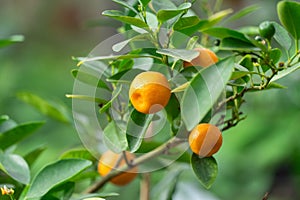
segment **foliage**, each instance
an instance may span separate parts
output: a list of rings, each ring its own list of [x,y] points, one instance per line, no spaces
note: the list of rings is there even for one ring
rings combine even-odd
[[[100,97],[93,97],[82,94],[73,94],[66,96],[78,100],[87,100],[99,105],[99,116],[106,119],[102,121],[104,141],[107,148],[119,153],[126,150],[145,153],[121,169],[125,170],[148,161],[159,155],[167,155],[187,140],[183,136],[199,123],[208,122],[214,123],[223,131],[234,127],[247,116],[242,112],[242,106],[245,101],[245,94],[265,90],[286,88],[277,81],[300,68],[299,59],[299,42],[300,30],[296,22],[300,12],[300,4],[293,1],[282,1],[278,3],[278,16],[282,25],[272,21],[263,22],[255,28],[255,34],[246,28],[242,31],[228,28],[224,25],[257,10],[256,5],[246,8],[233,15],[231,10],[207,10],[207,16],[203,18],[193,11],[195,1],[191,1],[149,0],[128,1],[114,0],[114,2],[122,6],[124,10],[104,10],[103,15],[124,23],[119,30],[126,39],[111,47],[116,53],[127,47],[129,51],[121,55],[110,55],[82,58],[77,58],[80,69],[71,71],[75,79],[102,90]],[[45,150],[38,147],[26,155],[16,155],[14,150],[24,138],[34,133],[45,122],[33,122],[18,124],[5,115],[0,117],[0,156],[1,182],[17,191],[9,197],[20,199],[71,199],[104,198],[117,195],[116,193],[97,193],[108,181],[122,172],[114,170],[98,182],[98,176],[95,172],[95,161],[89,152],[85,149],[70,150],[54,163],[48,164],[32,177],[30,170],[35,159]],[[136,68],[137,60],[141,58],[149,58],[154,64],[150,67],[150,71],[158,71],[167,76],[172,87],[172,97],[162,114],[142,114],[135,110],[128,101],[122,102],[133,77],[146,69]],[[185,152],[173,165],[190,163],[195,174],[205,188],[210,188],[217,177],[218,169],[217,161],[214,157],[202,158],[189,152]],[[65,123],[70,123],[69,115],[62,109],[35,95],[23,92],[17,95],[20,99],[32,105],[44,114]],[[182,68],[183,61],[189,62],[199,55],[194,47],[203,47],[213,49],[221,60],[216,64],[204,69],[198,67]],[[168,120],[159,133],[165,137],[146,141],[144,137],[151,121],[159,120],[162,116]],[[164,195],[171,199],[176,187],[175,183],[167,186],[162,179],[161,185],[168,187]],[[91,65],[102,72],[100,77],[94,73],[80,70],[84,65]],[[10,39],[0,40],[0,47],[23,40],[19,37],[11,37]],[[91,182],[93,186],[78,191],[77,185],[83,181]],[[140,48],[140,42],[149,43],[150,48]],[[112,109],[118,113],[118,122],[112,114]],[[173,172],[172,177],[178,178],[180,172]],[[165,35],[162,43],[160,35]],[[132,74],[126,76],[127,71]]]

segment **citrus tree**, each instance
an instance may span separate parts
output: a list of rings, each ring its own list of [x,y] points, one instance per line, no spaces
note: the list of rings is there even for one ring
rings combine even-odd
[[[14,146],[41,125],[42,121],[18,125],[6,116],[0,117],[0,142],[1,146],[0,157],[0,168],[3,174],[1,191],[4,196],[11,199],[93,199],[109,198],[118,194],[100,192],[105,185],[111,183],[121,187],[135,180],[138,174],[141,178],[140,199],[149,199],[149,176],[153,171],[166,170],[171,166],[178,166],[178,171],[171,176],[175,181],[182,170],[179,166],[190,164],[196,176],[206,190],[211,187],[218,175],[218,166],[213,154],[222,151],[222,133],[233,127],[246,118],[242,105],[245,101],[245,94],[259,92],[265,90],[286,88],[276,81],[300,68],[299,57],[300,29],[296,22],[300,17],[300,3],[293,1],[282,1],[277,4],[277,12],[281,25],[275,21],[266,21],[258,23],[256,27],[246,25],[238,30],[227,28],[228,24],[258,9],[251,6],[233,14],[231,9],[220,10],[219,1],[203,1],[139,0],[131,1],[113,0],[121,6],[121,10],[106,10],[101,14],[122,23],[118,34],[102,42],[86,57],[73,58],[78,62],[78,68],[71,71],[75,79],[73,93],[66,96],[72,99],[74,124],[85,147],[84,149],[73,149],[63,154],[57,162],[49,164],[38,172],[32,179],[30,175],[30,166],[43,150],[37,149],[23,157],[13,153]],[[21,93],[18,98],[30,103],[43,112],[64,122],[70,122],[62,111],[34,95]],[[171,199],[176,189],[176,182],[169,182],[160,199]],[[202,12],[196,9],[200,1]]]

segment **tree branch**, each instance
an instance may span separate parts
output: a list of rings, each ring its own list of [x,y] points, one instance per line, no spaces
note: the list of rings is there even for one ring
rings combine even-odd
[[[187,141],[185,139],[174,137],[168,141],[155,149],[133,160],[132,159],[131,165],[125,165],[118,169],[112,169],[110,173],[103,177],[100,181],[95,183],[95,184],[88,188],[83,192],[86,193],[92,193],[97,191],[100,189],[108,182],[113,178],[121,174],[125,171],[127,171],[134,167],[135,167],[154,158],[160,155],[165,153],[170,149],[177,146]]]

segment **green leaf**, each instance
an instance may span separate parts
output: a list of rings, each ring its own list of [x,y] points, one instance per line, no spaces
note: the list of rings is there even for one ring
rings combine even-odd
[[[147,115],[139,112],[134,109],[131,113],[130,116],[127,126],[126,133],[127,140],[128,142],[128,146],[130,151],[133,152],[137,151],[142,143],[143,140],[146,132],[151,121],[153,117],[153,115]]]
[[[183,17],[178,20],[174,25],[174,30],[178,31],[194,27],[194,32],[195,32],[200,28],[197,25],[199,24],[200,20],[198,16],[190,16],[186,17]]]
[[[226,18],[226,23],[229,22],[240,19],[241,18],[259,9],[260,7],[257,5],[252,5],[247,7],[246,7],[237,12],[231,16],[227,19]]]
[[[0,145],[1,149],[5,149],[19,142],[33,133],[40,127],[45,123],[43,122],[31,122],[27,123],[21,124],[13,128],[6,131],[7,132],[0,133]]]
[[[112,95],[113,95],[110,101],[109,101],[105,104],[103,105],[99,111],[101,113],[105,112],[108,108],[110,108],[114,100],[118,97],[122,90],[122,85],[118,85],[116,89],[114,90]]]
[[[157,16],[158,21],[163,22],[175,17],[176,16],[183,12],[184,11],[190,8],[191,7],[191,3],[184,3],[182,4],[176,9],[160,10],[158,11]]]
[[[165,55],[172,57],[176,59],[179,59],[190,62],[196,57],[199,55],[199,52],[194,50],[178,49],[160,49],[156,51],[156,52],[160,54]]]
[[[140,0],[143,5],[143,6],[147,6],[148,4],[151,0]]]
[[[96,97],[92,97],[84,95],[67,94],[66,94],[66,97],[69,98],[81,100],[89,101],[101,104],[104,104],[108,102],[108,100],[101,99]],[[106,95],[102,95],[102,97],[104,96]]]
[[[275,29],[275,33],[274,38],[279,44],[280,45],[287,50],[290,49],[291,45],[292,45],[292,41],[287,31],[282,26],[275,22],[270,22],[274,25]]]
[[[196,44],[197,44],[199,37],[198,36],[194,36],[190,38],[187,44],[187,45],[186,49],[189,50],[190,50],[194,49]]]
[[[107,79],[108,82],[117,83],[126,83],[130,84],[134,77],[142,72],[144,72],[143,70],[139,69],[128,69],[130,70],[125,70],[118,73],[108,78]]]
[[[0,118],[0,133],[5,132],[8,130],[13,128],[17,126],[17,123],[11,119],[10,120],[9,116],[5,115],[2,115]]]
[[[108,148],[112,151],[116,153],[119,153],[127,149],[128,145],[126,135],[124,126],[124,122],[116,121],[112,121],[105,127],[103,135],[104,142]]]
[[[98,200],[96,199],[100,200],[102,198],[110,197],[119,196],[119,194],[117,193],[94,193],[90,194],[80,195],[79,197],[75,197],[73,200]],[[97,198],[98,197],[100,198]]]
[[[215,27],[207,29],[206,29],[202,31],[202,32],[207,34],[221,39],[226,38],[234,38],[243,41],[247,43],[251,43],[251,41],[242,33],[235,30],[230,29],[221,27]]]
[[[154,9],[154,10],[158,12],[160,10],[176,10],[177,8],[177,6],[172,2],[174,1],[168,0],[152,0],[151,2]]]
[[[16,43],[24,41],[24,36],[22,35],[15,35],[11,36],[9,38],[1,39],[0,40],[0,48]]]
[[[191,165],[195,174],[199,180],[202,185],[207,189],[208,189],[211,187],[215,180],[217,176],[218,172],[218,166],[216,161],[213,157],[209,157],[201,158],[196,154],[193,154],[191,158]]]
[[[234,71],[231,76],[230,80],[233,80],[241,78],[251,73],[247,71]]]
[[[209,17],[208,20],[210,25],[213,26],[218,23],[224,18],[233,12],[233,10],[231,9],[225,9],[227,10],[223,10],[216,13]]]
[[[25,155],[24,158],[30,167],[33,164],[44,151],[47,148],[43,147],[39,147],[30,152]]]
[[[282,54],[280,49],[276,48],[272,49],[269,53],[270,58],[275,65],[280,59]]]
[[[93,156],[88,150],[83,148],[78,148],[80,149],[71,149],[63,153],[60,157],[61,159],[74,158],[82,159],[87,160],[95,160],[95,158]]]
[[[27,194],[26,197],[29,198],[38,198],[43,196],[44,195],[53,188],[58,185],[67,181],[84,170],[88,167],[91,166],[92,162],[87,160],[77,159],[68,159],[64,160],[60,160],[52,164],[48,165],[44,168],[36,175],[31,184]]]
[[[293,37],[297,40],[299,40],[300,38],[300,28],[299,24],[300,14],[300,4],[299,2],[291,1],[280,1],[277,5],[277,10],[279,19],[282,24]]]
[[[287,87],[275,82],[270,82],[267,87],[267,89],[286,89]]]
[[[244,67],[250,71],[253,71],[254,67],[252,60],[252,59],[251,55],[247,55],[245,56],[241,59],[241,60],[239,64]]]
[[[0,151],[0,169],[1,169],[8,175],[15,180],[23,184],[28,184],[30,180],[30,171],[28,165],[24,159],[20,156],[19,155],[11,154],[4,153]]]
[[[300,63],[298,63],[293,66],[283,70],[277,73],[271,80],[271,82],[278,80],[285,77],[286,76],[295,71],[299,69],[300,69]]]
[[[130,10],[137,14],[138,14],[138,11],[136,9],[126,2],[121,0],[113,0],[113,2],[117,3],[122,6],[129,9]]]
[[[260,51],[260,49],[255,46],[251,43],[250,42],[246,42],[242,40],[234,38],[228,37],[229,38],[224,38],[221,42],[220,46],[218,47],[222,50],[226,50],[243,51]]]
[[[109,89],[109,88],[104,81],[105,80],[105,76],[97,77],[89,73],[84,72],[81,70],[75,69],[71,71],[71,72],[74,78],[75,78],[80,81],[89,85],[96,86],[99,88]]]
[[[57,120],[65,123],[69,123],[70,121],[70,119],[65,110],[63,110],[64,106],[63,108],[61,104],[60,107],[62,109],[58,109],[58,106],[55,106],[51,104],[47,101],[36,95],[28,92],[21,92],[17,94],[17,97],[24,102],[32,106],[38,110],[40,112],[45,115]]]
[[[139,27],[139,28],[148,29],[148,25],[143,21],[141,19],[124,15],[123,14],[123,13],[117,10],[107,10],[102,13],[105,16],[107,16],[115,19],[125,23]]]
[[[219,98],[222,93],[224,93],[226,85],[230,78],[233,71],[234,66],[235,66],[233,57],[229,57],[229,58],[222,60],[214,65],[211,66],[200,71],[201,72],[192,79],[190,85],[186,89],[183,95],[181,102],[181,113],[184,124],[185,123],[187,130],[192,130],[206,115]]]

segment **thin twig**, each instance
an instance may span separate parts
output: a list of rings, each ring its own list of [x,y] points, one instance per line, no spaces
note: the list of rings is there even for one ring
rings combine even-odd
[[[100,189],[108,182],[113,178],[121,174],[125,171],[127,171],[134,167],[135,167],[154,158],[166,152],[170,149],[175,147],[187,141],[185,140],[187,139],[176,138],[178,137],[174,137],[169,140],[169,141],[165,143],[153,150],[144,155],[132,160],[131,165],[125,165],[118,169],[112,169],[110,173],[103,177],[100,181],[95,183],[95,184],[88,188],[86,190],[84,193],[92,193],[97,191]]]

